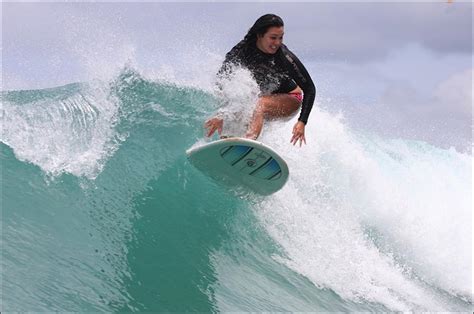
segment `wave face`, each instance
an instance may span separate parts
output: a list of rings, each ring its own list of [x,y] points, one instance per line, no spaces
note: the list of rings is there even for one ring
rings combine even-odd
[[[443,150],[421,142],[383,139],[349,129],[340,118],[314,107],[307,133],[308,145],[300,149],[289,145],[292,122],[275,122],[267,125],[261,140],[280,152],[287,161],[291,172],[289,182],[281,191],[269,197],[240,194],[216,183],[200,173],[187,162],[184,151],[203,138],[202,123],[217,107],[215,98],[209,92],[159,81],[148,80],[132,69],[125,69],[111,82],[77,83],[51,89],[2,92],[2,183],[3,195],[2,232],[2,310],[7,311],[420,311],[469,311],[472,307],[471,282],[471,221],[472,157],[452,150]]]

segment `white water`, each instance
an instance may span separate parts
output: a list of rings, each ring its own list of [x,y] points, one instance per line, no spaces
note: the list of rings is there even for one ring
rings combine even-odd
[[[258,207],[256,211],[268,232],[286,250],[287,258],[278,260],[311,280],[316,286],[330,288],[345,299],[361,302],[375,302],[397,311],[419,310],[438,311],[466,310],[466,303],[460,305],[459,299],[471,303],[471,255],[472,239],[471,157],[452,150],[442,150],[424,143],[399,140],[384,140],[355,133],[347,128],[342,120],[314,107],[311,122],[307,128],[308,145],[301,148],[291,146],[289,142],[294,121],[289,123],[275,123],[264,130],[262,140],[281,152],[289,164],[291,175],[286,187]]]
[[[78,93],[74,92],[71,96],[65,97],[61,95],[59,99],[49,97],[44,100],[31,102],[24,104],[12,104],[7,101],[3,102],[2,115],[2,136],[1,141],[13,148],[15,154],[19,160],[30,162],[38,166],[47,174],[55,176],[65,172],[94,179],[101,171],[106,161],[118,147],[120,140],[119,135],[113,130],[117,119],[118,104],[110,98],[110,94],[105,84],[99,83],[95,87],[89,86]]]

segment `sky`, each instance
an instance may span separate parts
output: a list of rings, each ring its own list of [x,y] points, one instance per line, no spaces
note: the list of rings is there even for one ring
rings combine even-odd
[[[317,87],[317,105],[329,111],[340,112],[353,127],[368,128],[386,136],[425,140],[445,148],[453,146],[460,150],[472,149],[472,76],[473,72],[472,29],[473,4],[467,1],[438,1],[396,2],[265,2],[142,2],[138,3],[106,2],[2,2],[2,90],[43,88],[112,76],[127,63],[150,77],[165,77],[171,80],[192,82],[196,86],[209,84],[224,55],[240,40],[258,17],[267,13],[274,13],[281,16],[285,22],[285,44],[298,56],[308,69]]]

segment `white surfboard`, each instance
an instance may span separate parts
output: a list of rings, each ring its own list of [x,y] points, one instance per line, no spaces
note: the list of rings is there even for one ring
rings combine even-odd
[[[248,139],[233,137],[208,143],[198,147],[192,148],[186,151],[189,161],[198,169],[207,175],[217,180],[230,185],[247,187],[249,189],[259,194],[266,195],[272,194],[282,188],[285,184],[289,175],[288,167],[286,163],[274,150],[260,142]]]

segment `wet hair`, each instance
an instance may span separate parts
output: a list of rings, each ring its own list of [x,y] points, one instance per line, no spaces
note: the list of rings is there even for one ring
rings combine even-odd
[[[270,27],[280,27],[284,26],[283,20],[278,16],[274,14],[265,14],[256,20],[253,26],[249,30],[244,39],[247,44],[256,43],[258,35],[263,35],[267,32]]]

